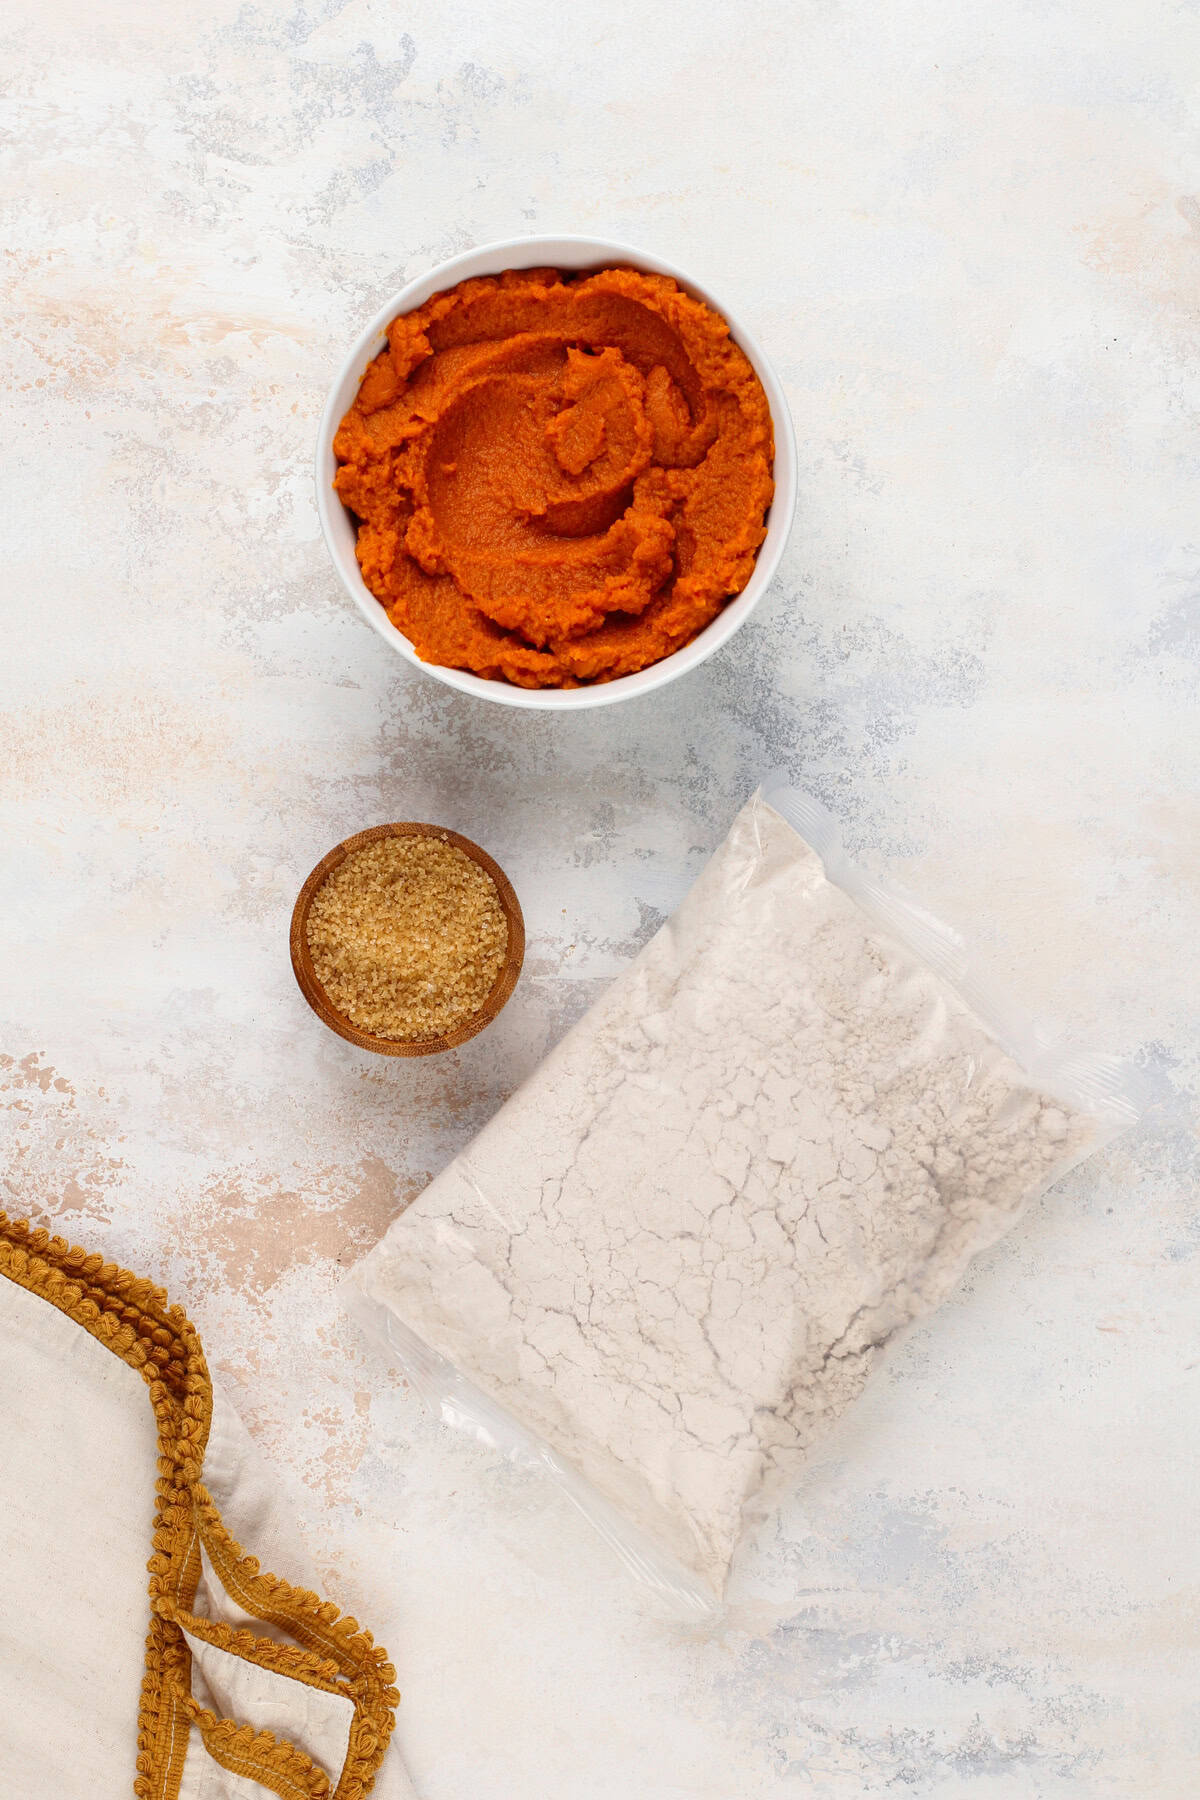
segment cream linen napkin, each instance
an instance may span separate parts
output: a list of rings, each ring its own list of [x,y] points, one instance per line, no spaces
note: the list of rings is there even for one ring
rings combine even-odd
[[[397,1698],[386,1653],[332,1605],[263,1571],[238,1540],[307,1581],[286,1516],[240,1421],[210,1382],[200,1345],[184,1314],[148,1283],[0,1214],[0,1792],[19,1800],[101,1800],[134,1793],[142,1800],[259,1800],[267,1792],[292,1800],[360,1800],[371,1790],[389,1800],[413,1800],[399,1757],[384,1760]]]

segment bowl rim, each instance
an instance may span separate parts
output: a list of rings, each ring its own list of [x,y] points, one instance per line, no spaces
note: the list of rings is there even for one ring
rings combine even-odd
[[[441,1053],[467,1042],[493,1021],[513,993],[523,965],[525,942],[524,915],[508,877],[490,855],[470,839],[446,827],[418,821],[399,821],[366,828],[339,842],[315,865],[300,889],[292,913],[289,940],[292,969],[304,998],[324,1024],[349,1043],[385,1056],[420,1056]],[[315,971],[306,932],[312,900],[329,875],[357,850],[382,839],[403,836],[436,837],[463,851],[494,880],[509,930],[504,960],[493,984],[479,1009],[460,1025],[435,1037],[418,1039],[390,1039],[362,1030],[332,1004]]]
[[[797,449],[784,390],[768,358],[752,336],[716,294],[681,269],[650,252],[614,239],[564,233],[499,239],[462,252],[435,265],[400,288],[365,325],[340,364],[326,399],[318,430],[315,461],[317,511],[326,548],[346,592],[367,622],[407,663],[453,689],[500,704],[539,711],[574,711],[612,704],[652,692],[702,664],[738,631],[770,586],[788,541],[796,503]],[[722,315],[736,344],[746,353],[766,393],[774,434],[774,495],[767,513],[767,531],[747,584],[690,643],[645,669],[606,681],[573,688],[525,688],[422,660],[363,581],[353,549],[354,534],[350,516],[334,489],[333,438],[369,364],[386,340],[387,328],[398,315],[413,310],[434,294],[467,278],[542,265],[579,269],[626,266],[667,276]]]

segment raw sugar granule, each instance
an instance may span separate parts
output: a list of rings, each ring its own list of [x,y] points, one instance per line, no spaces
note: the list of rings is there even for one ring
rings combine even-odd
[[[508,926],[496,886],[490,875],[460,848],[434,835],[399,835],[382,838],[355,850],[328,876],[314,895],[308,915],[307,936],[315,973],[332,1005],[363,1031],[398,1040],[417,1040],[447,1033],[479,1011],[495,983],[508,947]]]

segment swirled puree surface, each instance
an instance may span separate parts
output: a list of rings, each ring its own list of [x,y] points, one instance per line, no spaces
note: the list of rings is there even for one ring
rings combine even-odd
[[[338,495],[358,520],[357,554],[364,581],[423,660],[532,688],[604,681],[642,669],[687,644],[746,584],[765,533],[764,515],[773,495],[771,418],[762,385],[719,314],[666,278],[617,267],[575,278],[548,267],[465,281],[395,320],[334,440]]]

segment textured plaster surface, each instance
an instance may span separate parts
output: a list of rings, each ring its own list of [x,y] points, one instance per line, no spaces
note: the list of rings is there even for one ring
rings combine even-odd
[[[405,1695],[399,1735],[422,1800],[857,1800],[905,1793],[940,1800],[1175,1800],[1200,1786],[1197,1074],[1200,894],[1200,528],[1200,180],[1195,93],[1200,18],[1191,6],[922,0],[406,7],[380,0],[10,2],[0,23],[4,272],[3,1009],[4,1201],[169,1284],[286,1488],[323,1579],[394,1651]],[[852,846],[965,928],[1017,1000],[1144,1064],[1154,1105],[1144,1127],[1057,1188],[896,1356],[736,1568],[729,1619],[708,1636],[645,1617],[599,1543],[543,1489],[433,1427],[339,1315],[338,1277],[461,1146],[676,903],[763,769],[781,762],[844,816]],[[566,720],[486,708],[402,667],[341,597],[319,541],[308,466],[321,402],[343,348],[389,293],[442,257],[495,236],[567,229],[628,238],[694,271],[752,326],[783,378],[798,428],[801,500],[792,545],[768,600],[728,650],[663,696]],[[374,1061],[322,1031],[295,990],[285,951],[291,900],[313,861],[348,831],[393,817],[431,818],[480,839],[512,875],[530,928],[526,976],[494,1029],[431,1063]]]

